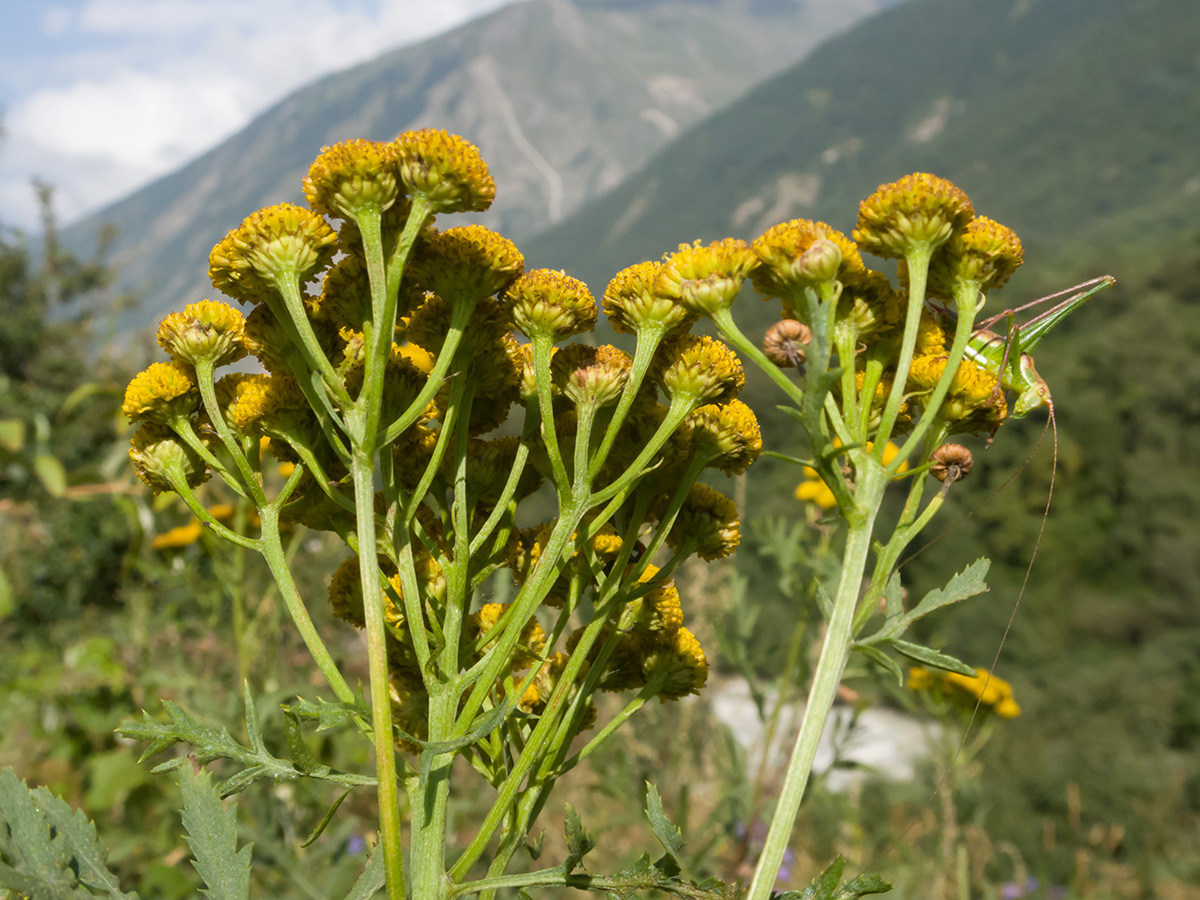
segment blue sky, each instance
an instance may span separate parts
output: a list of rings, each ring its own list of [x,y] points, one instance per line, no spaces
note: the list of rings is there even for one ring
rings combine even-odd
[[[0,223],[32,230],[38,225],[30,178],[38,177],[54,186],[60,221],[72,221],[179,167],[244,126],[258,113],[297,88],[326,74],[372,58],[394,47],[429,37],[514,0],[115,0],[0,0],[0,107],[4,132],[0,150]]]

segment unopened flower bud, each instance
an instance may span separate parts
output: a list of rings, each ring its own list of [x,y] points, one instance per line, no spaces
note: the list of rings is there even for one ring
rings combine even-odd
[[[973,457],[968,448],[957,444],[946,444],[937,448],[932,455],[931,460],[930,473],[946,486],[964,478],[971,471],[973,464]]]
[[[196,452],[184,444],[171,429],[159,424],[145,424],[132,437],[129,457],[138,475],[155,493],[175,490],[173,479],[183,481],[193,488],[206,481],[210,474],[206,465]]]
[[[811,331],[807,326],[795,319],[783,319],[768,330],[763,342],[763,350],[767,357],[779,367],[802,367],[806,359],[806,349],[811,340]]]

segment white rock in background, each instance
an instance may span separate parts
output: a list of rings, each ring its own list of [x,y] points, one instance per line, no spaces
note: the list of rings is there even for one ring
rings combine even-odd
[[[833,709],[826,724],[814,763],[814,773],[826,772],[837,757],[858,767],[831,771],[825,783],[831,791],[846,791],[859,784],[871,773],[897,782],[911,780],[920,761],[928,758],[941,737],[941,726],[936,722],[918,719],[890,709],[869,708],[860,712],[855,721],[852,708],[840,706]],[[747,682],[740,678],[730,678],[711,684],[705,692],[715,717],[730,728],[736,740],[746,751],[748,770],[752,776],[762,763],[765,723],[760,719]],[[804,710],[803,703],[788,703],[781,712],[774,739],[767,755],[767,765],[782,771],[792,747]],[[775,692],[767,694],[767,715],[775,703]]]

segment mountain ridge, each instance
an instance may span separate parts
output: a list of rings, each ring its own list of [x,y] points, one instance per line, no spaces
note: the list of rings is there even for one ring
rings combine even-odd
[[[63,231],[66,245],[86,249],[104,222],[117,225],[114,261],[120,288],[142,296],[144,312],[154,316],[211,293],[204,278],[211,246],[257,207],[301,199],[300,178],[322,146],[352,137],[385,139],[412,127],[436,126],[464,134],[480,147],[498,182],[498,201],[482,220],[519,241],[634,172],[671,136],[805,53],[824,38],[894,0],[767,2],[760,0],[656,0],[604,5],[566,0],[526,0],[497,10],[447,33],[325,77],[280,101],[239,132],[186,166]]]

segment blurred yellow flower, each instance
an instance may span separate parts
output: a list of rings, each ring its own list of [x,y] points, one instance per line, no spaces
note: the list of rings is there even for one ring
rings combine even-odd
[[[804,465],[803,470],[805,478],[795,489],[794,495],[797,500],[811,502],[824,509],[832,509],[838,504],[832,491],[821,479],[816,470]]]
[[[1020,715],[1020,707],[1015,701],[1010,683],[982,668],[976,668],[973,677],[940,670],[933,670],[923,667],[914,667],[909,672],[907,688],[914,691],[938,692],[946,698],[957,702],[961,705],[974,706],[977,702],[1002,718],[1014,718]]]
[[[153,538],[152,549],[179,549],[191,545],[199,540],[203,532],[203,526],[198,519],[193,518],[188,524],[173,528]]]

